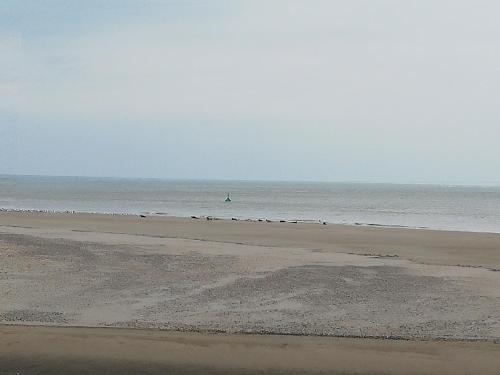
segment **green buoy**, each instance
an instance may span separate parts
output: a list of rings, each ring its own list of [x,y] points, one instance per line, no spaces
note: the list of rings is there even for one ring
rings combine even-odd
[[[231,202],[230,196],[228,192],[227,197],[225,200],[225,202]]]

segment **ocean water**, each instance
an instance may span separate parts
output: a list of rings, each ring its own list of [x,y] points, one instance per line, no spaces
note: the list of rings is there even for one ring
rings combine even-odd
[[[0,176],[0,208],[13,209],[65,211],[162,215],[176,216],[207,215],[225,218],[256,219],[260,218],[294,220],[326,221],[332,223],[357,224],[372,224],[393,226],[424,227],[435,229],[500,232],[500,187],[342,183],[308,182],[211,181],[103,178],[20,176]],[[228,192],[233,202],[224,202]]]

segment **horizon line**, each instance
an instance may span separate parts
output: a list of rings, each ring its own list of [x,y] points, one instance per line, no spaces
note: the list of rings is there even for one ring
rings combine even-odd
[[[301,180],[295,179],[253,179],[231,178],[204,178],[182,177],[149,177],[127,176],[106,176],[84,175],[64,175],[42,174],[22,174],[0,173],[0,177],[41,177],[64,178],[78,178],[101,179],[113,179],[146,180],[183,181],[216,181],[239,182],[285,182],[292,183],[328,183],[351,184],[376,184],[399,185],[420,185],[437,186],[492,187],[500,187],[500,182],[479,182],[475,183],[459,182],[409,182],[381,181],[359,180],[321,180],[305,179]]]

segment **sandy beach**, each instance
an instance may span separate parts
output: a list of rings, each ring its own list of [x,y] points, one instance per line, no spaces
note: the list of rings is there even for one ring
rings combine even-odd
[[[50,366],[53,358],[81,360],[87,357],[99,362],[127,358],[137,364],[144,360],[159,366],[174,366],[178,371],[237,368],[249,372],[264,369],[304,371],[334,370],[340,373],[389,373],[393,374],[442,373],[493,373],[499,365],[500,313],[500,234],[456,232],[336,225],[252,222],[161,217],[0,212],[0,249],[2,256],[0,271],[0,358],[5,368],[13,368],[32,350],[31,358],[44,358],[43,365]],[[107,357],[63,343],[69,340],[79,347],[95,348],[110,342],[122,343]],[[128,358],[126,345],[148,346],[157,359],[139,354]],[[220,345],[232,348],[228,367],[214,364]],[[188,358],[175,354],[180,341],[195,353]],[[58,345],[67,348],[67,355],[57,351]]]
[[[498,374],[498,345],[484,342],[433,342],[315,337],[208,334],[103,328],[17,327],[10,326],[0,326],[0,374],[119,374],[321,374],[434,374],[448,375],[471,374]]]

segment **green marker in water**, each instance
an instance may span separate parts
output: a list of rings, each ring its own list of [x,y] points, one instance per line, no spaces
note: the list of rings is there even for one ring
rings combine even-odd
[[[225,200],[225,202],[231,202],[230,196],[228,192],[227,197]]]

